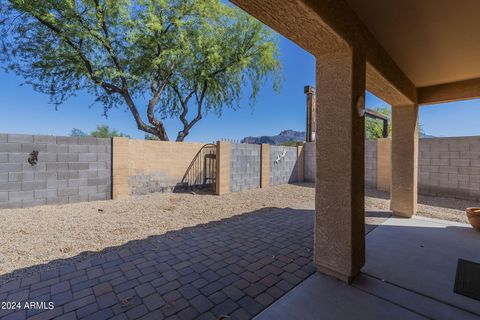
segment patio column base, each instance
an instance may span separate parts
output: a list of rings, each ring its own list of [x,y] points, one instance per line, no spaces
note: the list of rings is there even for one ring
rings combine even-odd
[[[317,271],[321,273],[337,279],[346,283],[351,283],[355,277],[356,276],[348,276],[333,270],[327,267],[324,267],[320,265],[316,265]]]

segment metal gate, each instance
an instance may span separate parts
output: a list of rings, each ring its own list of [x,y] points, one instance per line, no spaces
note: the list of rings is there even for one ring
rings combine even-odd
[[[190,164],[180,184],[181,189],[188,191],[202,190],[211,192],[215,192],[217,172],[217,157],[216,152],[217,148],[215,144],[205,144],[198,152]]]

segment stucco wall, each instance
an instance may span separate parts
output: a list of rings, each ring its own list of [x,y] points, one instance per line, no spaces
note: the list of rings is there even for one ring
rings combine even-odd
[[[139,140],[135,140],[124,138],[114,138],[113,150],[114,172],[113,180],[114,186],[114,194],[116,198],[124,197],[130,195],[139,195],[157,192],[169,192],[179,185],[190,164],[204,144],[202,143],[182,143],[158,141]]]
[[[251,189],[260,188],[261,166],[261,145],[245,144],[231,143],[230,174],[230,192],[236,192]]]
[[[270,146],[269,165],[270,175],[269,179],[271,185],[276,185],[283,184],[298,182],[297,148],[296,147]]]
[[[69,137],[11,134],[0,134],[0,208],[14,208],[50,204],[58,204],[111,199],[111,139],[99,139],[91,137]],[[37,164],[33,166],[28,163],[29,154],[35,150],[39,152]]]

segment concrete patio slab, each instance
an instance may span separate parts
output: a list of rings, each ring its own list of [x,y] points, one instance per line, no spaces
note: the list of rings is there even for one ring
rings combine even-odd
[[[478,319],[479,317],[467,311],[457,308],[434,299],[402,288],[392,284],[385,282],[364,274],[360,274],[351,285],[356,288],[385,300],[389,301],[430,319],[445,320],[459,319],[468,320]]]
[[[480,234],[465,224],[426,218],[403,219],[399,218],[388,218],[378,227],[370,231],[366,238],[367,262],[360,275],[349,285],[318,273],[311,276],[256,317],[260,320],[307,319],[480,319],[480,302],[453,292],[456,268],[458,258],[480,262]]]
[[[325,275],[316,273],[306,280],[255,318],[258,320],[285,320],[298,319],[307,320],[350,319],[366,320],[377,319],[403,320],[408,319],[428,319],[389,302]]]
[[[413,219],[390,218],[366,237],[366,264],[362,272],[373,277],[447,304],[466,310],[480,316],[480,301],[475,300],[453,292],[457,264],[458,258],[480,262],[480,233],[472,229],[469,225],[447,221],[417,217]]]

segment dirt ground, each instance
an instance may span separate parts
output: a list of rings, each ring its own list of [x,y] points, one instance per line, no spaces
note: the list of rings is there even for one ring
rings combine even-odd
[[[124,245],[132,240],[142,239],[174,230],[206,223],[266,208],[285,208],[314,209],[314,189],[312,184],[276,186],[266,189],[258,189],[218,196],[210,195],[180,194],[154,194],[113,201],[100,201],[65,205],[47,206],[20,209],[0,210],[1,231],[0,236],[0,284],[11,279],[38,269],[49,269],[64,263],[68,258],[70,263],[86,256],[105,252],[106,248]],[[419,205],[419,215],[462,222],[466,222],[464,208],[473,203],[459,200],[439,198],[428,199],[420,198],[420,202],[429,203]],[[388,194],[367,190],[366,208],[389,210]]]
[[[418,198],[417,215],[427,217],[464,223],[468,223],[465,211],[466,207],[478,207],[480,204],[475,201],[433,196],[424,196],[420,195]],[[376,209],[388,211],[390,208],[390,196],[388,193],[370,189],[366,189],[366,197],[365,204],[366,208]]]
[[[282,185],[264,189],[258,189],[218,196],[212,195],[196,195],[183,193],[163,194],[154,194],[113,201],[103,201],[51,206],[43,206],[19,209],[0,210],[1,231],[0,236],[0,284],[29,271],[17,269],[35,266],[34,269],[49,269],[65,261],[51,261],[74,257],[80,259],[109,247],[123,245],[132,240],[142,239],[174,230],[218,220],[270,207],[284,208],[288,207],[305,209],[314,207],[314,190],[312,185]],[[40,266],[47,262],[49,266]]]

